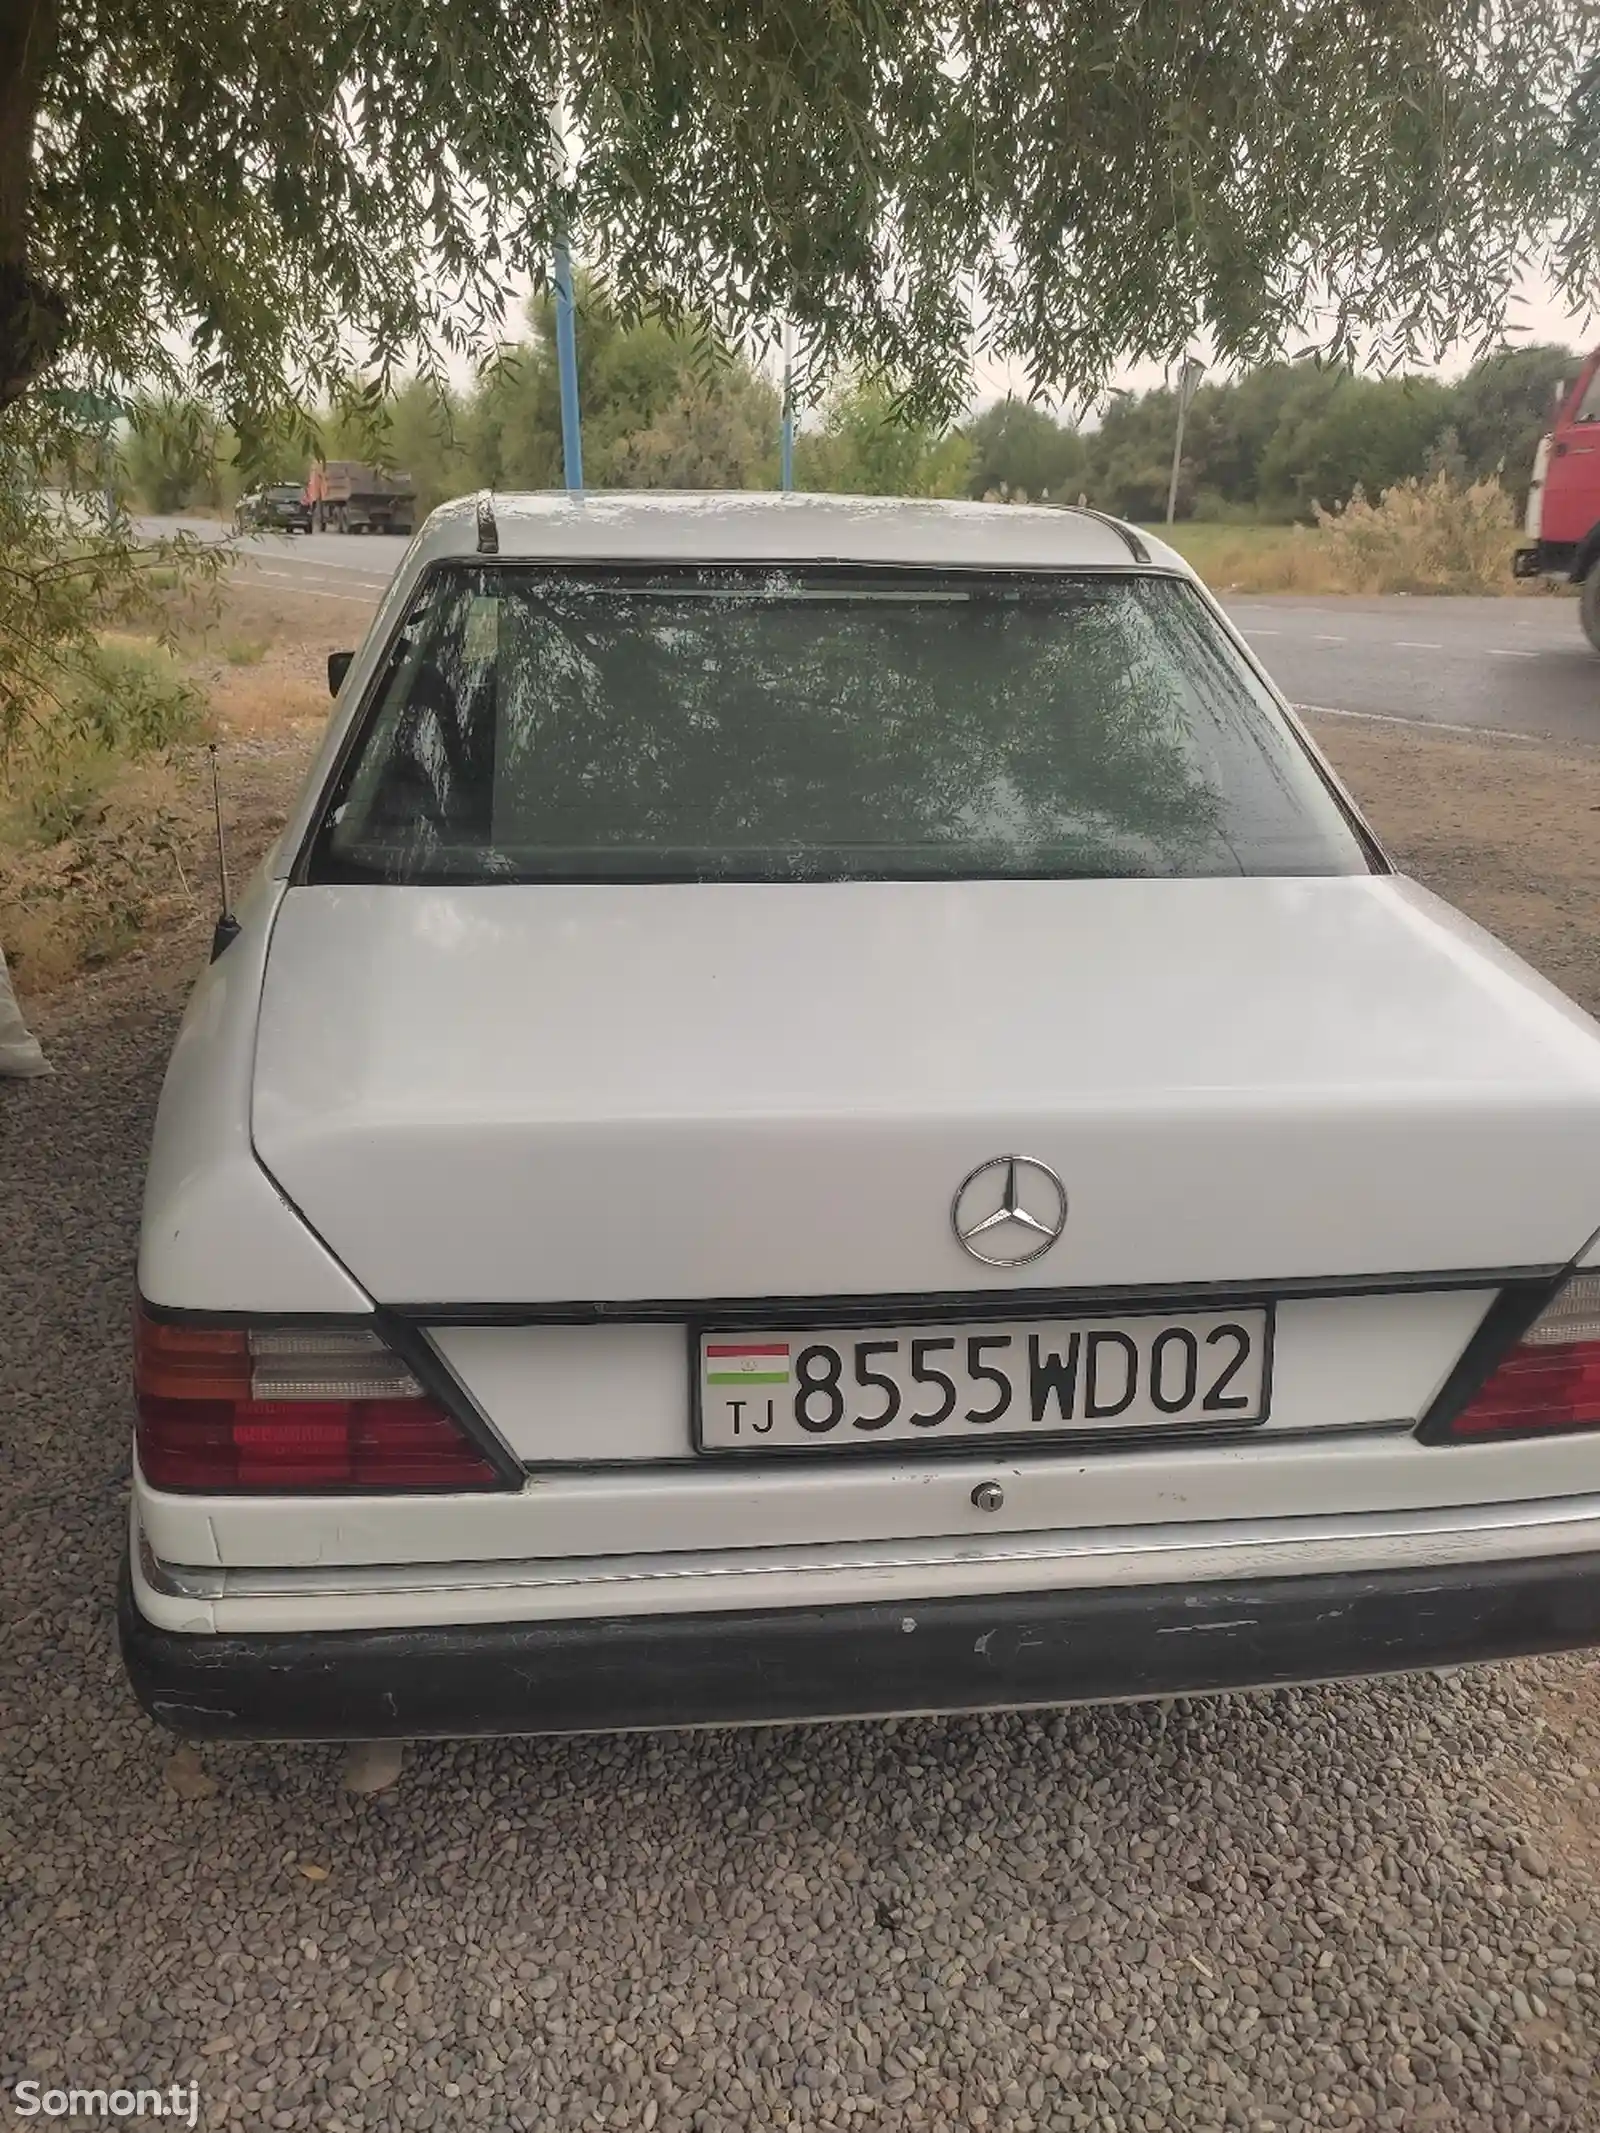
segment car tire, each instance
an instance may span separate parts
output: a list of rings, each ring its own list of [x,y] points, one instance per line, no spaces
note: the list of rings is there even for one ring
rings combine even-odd
[[[1600,653],[1600,558],[1597,558],[1590,566],[1582,581],[1580,596],[1580,619],[1585,634],[1594,649]]]

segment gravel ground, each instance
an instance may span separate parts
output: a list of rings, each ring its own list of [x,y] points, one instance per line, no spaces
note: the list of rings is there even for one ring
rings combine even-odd
[[[334,1751],[240,1748],[180,1754],[137,1713],[120,1680],[109,1611],[127,1473],[124,1347],[140,1160],[173,1018],[170,986],[137,971],[94,983],[46,1023],[59,1073],[48,1083],[0,1086],[6,1248],[0,1286],[0,1478],[12,1504],[1,1565],[0,2096],[24,2073],[71,2084],[199,2082],[202,2124],[256,2128],[918,2126],[995,2128],[1600,2127],[1592,2048],[1600,2029],[1596,1892],[1594,1707],[1583,1662],[1088,1713],[579,1742],[432,1746],[414,1752],[398,1790],[365,1800],[343,1793]]]

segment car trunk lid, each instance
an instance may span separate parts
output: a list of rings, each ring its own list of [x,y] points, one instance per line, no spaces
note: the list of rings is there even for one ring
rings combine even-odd
[[[283,898],[268,964],[258,1042],[252,1127],[259,1160],[372,1296],[387,1304],[542,1306],[1204,1285],[1554,1264],[1581,1248],[1600,1210],[1600,1033],[1580,1011],[1425,891],[1394,877],[1351,878],[432,887],[297,886]],[[1060,1241],[1027,1266],[987,1267],[962,1248],[950,1222],[953,1193],[974,1166],[1011,1151],[1048,1163],[1065,1183],[1069,1211]]]

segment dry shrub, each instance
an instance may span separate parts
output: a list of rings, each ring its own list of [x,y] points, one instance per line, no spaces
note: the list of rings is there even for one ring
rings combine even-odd
[[[1347,505],[1331,510],[1315,507],[1315,526],[1233,525],[1196,519],[1151,529],[1176,545],[1213,589],[1220,592],[1327,594],[1356,593],[1449,593],[1512,594],[1532,589],[1511,576],[1510,559],[1520,537],[1513,501],[1494,478],[1470,483],[1446,470],[1389,487],[1374,504],[1358,490]]]
[[[1512,588],[1511,554],[1520,539],[1513,500],[1494,476],[1468,484],[1442,469],[1429,477],[1411,478],[1385,490],[1375,505],[1358,489],[1345,507],[1329,511],[1317,506],[1315,539],[1345,590],[1375,593],[1504,593]]]

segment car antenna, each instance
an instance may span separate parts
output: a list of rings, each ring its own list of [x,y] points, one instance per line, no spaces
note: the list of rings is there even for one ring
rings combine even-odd
[[[233,912],[220,793],[217,744],[212,740],[209,750],[216,833],[221,907],[213,932],[210,959],[214,963],[242,930]]]

